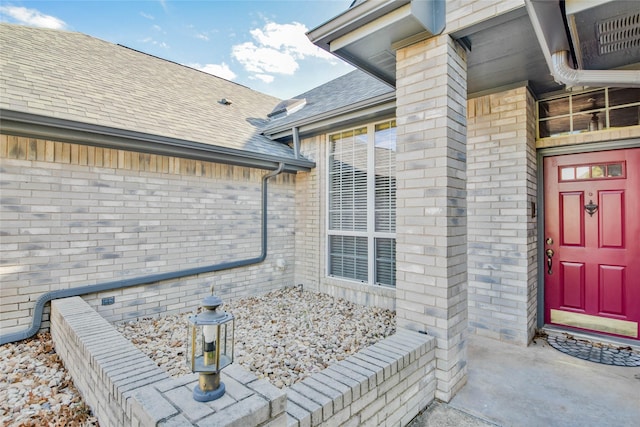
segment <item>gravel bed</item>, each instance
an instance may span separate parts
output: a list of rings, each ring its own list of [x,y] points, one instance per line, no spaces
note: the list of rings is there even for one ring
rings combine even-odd
[[[8,426],[98,426],[97,420],[85,405],[70,376],[64,367],[62,361],[54,351],[49,333],[40,333],[36,337],[20,342],[0,345],[0,425]]]
[[[294,288],[287,288],[258,297],[249,297],[225,303],[222,309],[233,313],[236,319],[235,344],[235,362],[280,388],[289,386],[370,345],[395,332],[395,313],[388,310],[364,307],[325,295]],[[83,401],[58,355],[54,351],[50,335],[45,333],[24,341],[0,346],[0,425],[9,427],[30,426],[100,426]],[[152,319],[144,319],[116,325],[119,331],[172,376],[177,377],[190,372],[187,368],[184,354],[188,314]]]
[[[235,362],[253,372],[260,378],[266,378],[278,388],[287,387],[368,346],[395,332],[395,313],[388,310],[361,306],[323,294],[301,290],[297,288],[287,288],[256,297],[248,297],[225,303],[221,310],[231,312],[235,318]],[[189,373],[184,356],[189,313],[155,319],[128,322],[116,326],[121,333],[171,375],[176,377]]]

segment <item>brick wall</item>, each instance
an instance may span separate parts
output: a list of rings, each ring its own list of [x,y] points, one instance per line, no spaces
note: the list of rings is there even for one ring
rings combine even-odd
[[[524,7],[524,0],[446,0],[446,27],[445,31],[450,34],[453,32],[477,23],[484,21],[512,10]]]
[[[312,161],[316,162],[317,167],[309,172],[299,173],[296,178],[295,204],[296,208],[295,231],[295,284],[301,284],[315,291],[319,291],[319,281],[322,276],[319,261],[322,256],[322,231],[324,226],[323,215],[324,198],[321,189],[323,185],[321,178],[323,174],[319,172],[322,166],[318,164],[318,150],[325,136],[321,135],[303,141],[301,145],[302,155]]]
[[[473,333],[525,345],[532,339],[536,327],[537,289],[537,219],[533,215],[533,204],[537,202],[537,192],[535,140],[535,102],[526,87],[515,89],[470,100],[468,104],[468,224],[469,326]]]
[[[4,135],[0,135],[0,156],[2,176],[2,198],[0,210],[0,272],[2,279],[0,311],[0,328],[6,333],[22,329],[30,323],[35,298],[45,292],[255,257],[260,254],[261,178],[267,171],[175,158]],[[269,180],[268,241],[268,256],[265,262],[258,265],[153,284],[148,286],[90,295],[85,298],[110,321],[189,310],[197,305],[214,282],[217,293],[226,299],[264,292],[293,284],[293,268],[295,256],[294,226],[295,175],[284,174]],[[100,306],[102,297],[115,297],[115,304]],[[277,267],[277,260],[284,260],[288,267],[283,270]]]
[[[597,131],[582,133],[571,135],[566,135],[543,138],[536,141],[536,149],[562,146],[584,144],[629,139],[640,138],[640,125],[620,128],[610,128]]]
[[[397,121],[398,125],[397,158],[397,327],[426,332],[436,337],[437,345],[436,356],[437,398],[447,402],[466,381],[467,287],[467,218],[466,173],[467,150],[466,139],[466,53],[449,35],[441,35],[412,45],[397,51]]]

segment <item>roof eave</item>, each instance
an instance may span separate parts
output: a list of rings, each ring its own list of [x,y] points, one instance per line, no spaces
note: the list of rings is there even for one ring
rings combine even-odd
[[[388,115],[395,115],[396,104],[395,103],[395,90],[387,93],[352,104],[322,113],[265,130],[263,134],[273,140],[286,140],[291,138],[293,133],[293,128],[297,128],[300,136],[306,137],[318,134],[333,128],[341,126],[345,126],[373,118],[382,118]]]
[[[386,83],[395,86],[395,49],[404,45],[405,40],[411,40],[412,43],[441,33],[445,26],[445,0],[416,1],[406,0],[385,0],[383,1],[367,1],[351,8],[329,21],[309,31],[306,35],[314,44]]]
[[[315,163],[304,159],[292,159],[218,146],[186,140],[73,121],[10,110],[0,109],[0,132],[5,134],[35,138],[42,138],[86,145],[184,158],[269,170],[276,170],[281,162],[285,164],[284,172],[293,173],[300,171],[309,171],[315,167]]]
[[[405,4],[410,3],[410,0],[386,0],[382,1],[366,1],[345,11],[341,14],[307,32],[307,36],[311,42],[325,50],[331,52],[330,44],[331,40],[342,36],[372,21]]]

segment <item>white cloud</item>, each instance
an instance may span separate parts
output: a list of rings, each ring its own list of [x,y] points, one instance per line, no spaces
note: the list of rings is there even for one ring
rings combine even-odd
[[[218,64],[207,64],[203,65],[199,64],[187,64],[187,66],[191,67],[210,74],[223,78],[227,80],[234,80],[237,76],[230,68],[225,62]]]
[[[155,17],[153,15],[147,14],[143,12],[140,12],[140,15],[145,18],[149,20],[155,20]]]
[[[256,80],[260,80],[268,84],[274,81],[274,76],[266,74],[256,74],[252,76],[249,78]]]
[[[259,47],[250,42],[247,42],[242,44],[233,46],[232,51],[232,56],[240,62],[244,66],[247,71],[255,73],[275,73],[288,75],[292,75],[298,69],[299,65],[291,53],[284,52],[268,47]]]
[[[168,50],[169,46],[166,42],[161,42],[154,39],[150,37],[148,37],[139,41],[143,42],[141,43],[148,43]]]
[[[196,34],[196,36],[195,37],[202,40],[207,41],[209,40],[209,37],[205,34],[199,33],[201,34]]]
[[[280,24],[269,22],[261,29],[254,29],[249,32],[260,45],[284,51],[292,55],[298,59],[303,59],[306,57],[316,57],[334,61],[335,57],[311,43],[306,36],[307,28],[304,24],[294,22],[290,24]]]
[[[64,29],[68,26],[64,21],[56,17],[44,14],[35,9],[29,9],[24,7],[10,6],[0,6],[0,13],[10,17],[18,23],[25,25],[39,27],[55,29]]]
[[[295,22],[288,24],[279,24],[272,22],[268,22],[261,28],[257,28],[249,31],[255,42],[246,42],[232,47],[232,56],[242,64],[247,71],[255,73],[252,78],[261,80],[269,84],[275,79],[271,74],[293,75],[299,67],[299,61],[309,58],[319,58],[328,60],[333,63],[337,62],[333,56],[312,44],[306,36],[307,29],[305,25]]]

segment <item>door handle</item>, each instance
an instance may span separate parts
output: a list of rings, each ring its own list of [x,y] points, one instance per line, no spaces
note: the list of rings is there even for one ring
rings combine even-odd
[[[547,264],[548,270],[547,272],[550,276],[552,273],[552,258],[554,254],[554,253],[553,249],[547,249],[545,252],[547,256]]]

